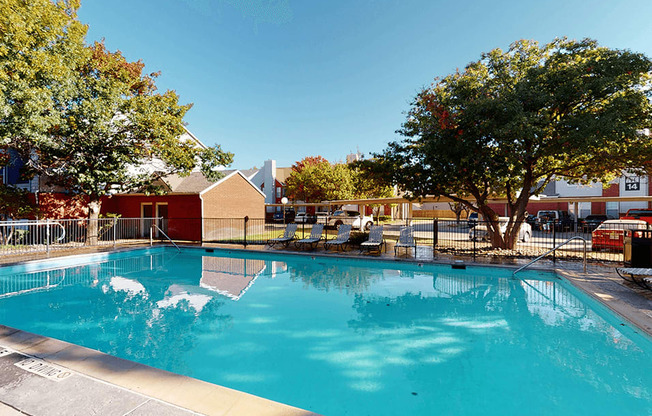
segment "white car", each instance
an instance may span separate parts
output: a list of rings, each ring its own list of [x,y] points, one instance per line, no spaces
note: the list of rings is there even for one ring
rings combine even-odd
[[[309,223],[311,220],[311,216],[305,212],[301,212],[297,213],[294,219],[294,222],[298,224],[301,223]]]
[[[315,223],[327,225],[328,223],[329,213],[327,212],[316,212],[315,215]]]
[[[342,224],[351,224],[353,228],[363,230],[369,230],[373,224],[373,217],[361,215],[358,211],[346,210],[336,210],[328,219],[327,225],[336,227]]]
[[[488,229],[486,224],[479,224],[473,228],[469,232],[469,239],[473,240],[475,236],[475,240],[489,240],[489,234]],[[528,242],[532,235],[532,230],[531,225],[524,221],[521,225],[518,235],[518,240],[524,242]],[[509,221],[509,217],[499,217],[499,221],[501,233],[505,233],[507,225]]]

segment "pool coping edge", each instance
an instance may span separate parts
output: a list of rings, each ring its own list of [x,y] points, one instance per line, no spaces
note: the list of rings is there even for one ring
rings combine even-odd
[[[189,411],[207,415],[232,416],[252,414],[263,416],[275,416],[279,415],[298,416],[317,415],[312,412],[243,392],[182,375],[166,371],[57,339],[36,334],[0,324],[0,346],[9,348],[23,355],[43,360],[82,375]]]

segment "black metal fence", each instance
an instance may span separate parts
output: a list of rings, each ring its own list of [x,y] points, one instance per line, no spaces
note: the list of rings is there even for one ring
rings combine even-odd
[[[547,252],[574,237],[580,237],[549,254],[551,258],[582,258],[586,244],[587,259],[623,262],[624,230],[648,228],[645,222],[630,222],[604,223],[596,229],[571,224],[553,223],[542,225],[523,222],[520,227],[519,238],[514,247],[508,250],[491,247],[487,223],[436,219],[413,218],[408,220],[384,222],[384,239],[390,244],[397,241],[402,227],[411,226],[418,246],[432,247],[432,254],[449,253],[476,257],[494,255],[533,258]],[[176,241],[251,244],[265,244],[269,239],[281,236],[287,226],[283,222],[269,222],[262,218],[244,218],[170,218],[100,219],[97,225],[98,239],[92,244],[103,245],[121,243],[131,240],[150,241],[150,239],[165,240],[165,235]],[[66,220],[46,220],[27,222],[0,223],[0,254],[14,254],[89,245],[87,234],[89,220]],[[297,238],[304,238],[310,234],[312,224],[297,224]],[[325,240],[335,238],[336,230],[332,228],[324,230]],[[357,234],[357,240],[363,241],[365,237]]]
[[[472,256],[498,255],[528,258],[534,258],[547,252],[572,238],[578,237],[549,254],[551,258],[582,259],[586,248],[588,260],[623,262],[623,236],[626,229],[641,228],[641,224],[618,223],[614,224],[604,224],[597,229],[571,224],[552,222],[542,226],[525,222],[519,226],[519,235],[515,246],[510,250],[494,248],[491,243],[487,223],[449,220],[415,218],[405,220],[384,223],[384,237],[389,243],[397,242],[401,227],[411,226],[417,245],[432,247],[433,253],[442,252]],[[282,235],[287,225],[280,223],[271,223],[261,219],[204,219],[204,242],[254,244],[264,244],[268,239]],[[298,224],[297,237],[302,238],[310,234],[311,224]],[[335,230],[325,230],[325,238],[334,238]]]
[[[625,229],[638,228],[642,225],[623,224],[605,224],[605,229],[595,229],[558,223],[548,223],[545,227],[525,222],[519,225],[519,233],[516,243],[512,249],[506,250],[492,247],[488,230],[488,224],[483,222],[471,223],[466,221],[413,219],[406,221],[404,225],[412,225],[418,244],[431,245],[435,251],[475,256],[500,254],[510,256],[532,258],[542,255],[574,237],[574,239],[551,253],[550,258],[582,259],[585,247],[588,259],[619,262],[623,261],[623,237]]]

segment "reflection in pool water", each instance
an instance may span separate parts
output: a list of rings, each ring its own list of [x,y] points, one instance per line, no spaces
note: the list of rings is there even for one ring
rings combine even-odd
[[[490,269],[472,269],[454,272],[449,268],[403,264],[248,253],[240,258],[232,254],[207,256],[199,250],[173,251],[153,250],[143,254],[125,254],[94,265],[0,276],[0,323],[88,346],[118,356],[245,391],[328,415],[533,414],[647,414],[652,407],[650,341],[619,325],[618,321],[592,309],[576,292],[554,276],[530,273],[523,279],[511,279],[509,273]]]

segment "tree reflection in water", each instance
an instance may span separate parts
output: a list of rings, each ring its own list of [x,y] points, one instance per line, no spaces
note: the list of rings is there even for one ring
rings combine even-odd
[[[496,279],[468,276],[434,274],[433,280],[434,293],[404,293],[393,296],[384,296],[362,293],[354,295],[354,307],[358,315],[348,323],[350,327],[361,333],[382,338],[387,347],[387,360],[397,362],[404,361],[422,365],[415,368],[415,382],[421,378],[430,365],[448,362],[447,366],[456,367],[449,362],[474,360],[470,355],[479,354],[489,360],[505,360],[513,369],[502,377],[511,377],[532,370],[528,363],[552,362],[557,372],[553,377],[581,380],[604,394],[619,393],[647,400],[651,399],[649,374],[631,367],[631,354],[614,354],[614,350],[631,350],[635,354],[643,354],[642,350],[589,308],[557,281]],[[451,386],[452,380],[448,379],[440,387],[452,392],[466,391],[462,385],[459,391]],[[558,392],[560,386],[547,386],[551,399]],[[490,351],[497,347],[506,355],[492,358]],[[528,362],[514,362],[508,358],[511,353]],[[391,340],[395,333],[401,333],[400,342]],[[462,392],[456,400],[468,400]],[[641,365],[646,366],[642,356]],[[605,343],[613,348],[605,348]]]
[[[414,270],[384,270],[366,267],[356,267],[346,263],[342,264],[337,263],[315,262],[304,262],[293,263],[289,265],[289,278],[293,281],[302,281],[309,287],[327,291],[332,290],[338,290],[348,294],[360,293],[366,291],[370,286],[374,282],[381,279],[385,276],[383,273],[388,273],[394,277],[399,276],[408,278],[414,276]]]

